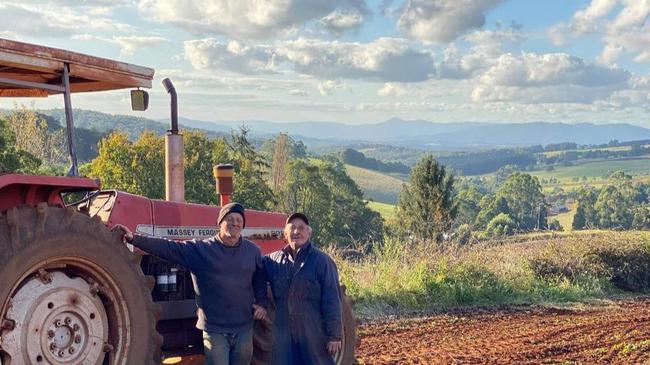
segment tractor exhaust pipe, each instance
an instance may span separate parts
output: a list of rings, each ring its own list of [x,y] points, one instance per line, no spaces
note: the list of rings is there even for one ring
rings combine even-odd
[[[184,183],[184,149],[183,138],[178,129],[178,115],[177,94],[174,86],[169,78],[164,78],[162,83],[168,93],[171,97],[171,129],[167,131],[165,138],[165,197],[166,201],[184,202],[184,194],[185,190]]]
[[[234,168],[232,164],[221,164],[214,166],[213,171],[214,176],[216,180],[216,187],[217,193],[220,198],[220,205],[222,206],[231,202],[231,196],[234,190],[233,180],[234,172]]]

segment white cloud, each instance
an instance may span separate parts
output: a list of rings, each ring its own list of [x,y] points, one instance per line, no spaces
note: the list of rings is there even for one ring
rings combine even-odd
[[[224,34],[236,39],[264,39],[281,37],[291,33],[308,21],[321,18],[338,9],[355,9],[361,11],[366,11],[365,0],[267,0],[263,1],[257,0],[140,0],[139,7],[143,14],[151,14],[156,21],[177,25],[191,32],[202,33]]]
[[[588,33],[595,33],[602,27],[601,20],[607,16],[618,4],[621,0],[594,0],[584,9],[576,12],[568,23],[562,23],[550,28],[548,33],[550,38],[556,46],[564,45],[568,40]]]
[[[586,34],[593,34],[600,35],[604,45],[598,61],[605,64],[614,64],[621,55],[631,53],[635,62],[641,62],[650,61],[650,35],[650,25],[647,24],[647,20],[650,15],[650,0],[593,0],[586,8],[575,13],[568,23],[561,23],[549,29],[549,35],[556,45],[563,45],[570,39],[579,37]]]
[[[631,53],[634,55],[633,60],[636,62],[645,62],[650,61],[650,25],[644,25],[643,27],[635,28],[619,33],[605,36],[604,39],[606,44],[599,58],[601,60],[609,64],[613,64],[622,53]]]
[[[66,36],[73,33],[74,28],[55,18],[41,12],[24,7],[10,4],[0,4],[0,24],[15,33],[30,36],[51,36],[49,37]]]
[[[122,55],[132,55],[138,50],[145,49],[149,47],[158,45],[169,42],[166,38],[155,36],[119,36],[112,39],[121,46],[122,52],[121,50]]]
[[[222,69],[244,74],[251,74],[270,73],[275,72],[276,67],[274,59],[276,54],[271,47],[259,45],[252,46],[246,45],[236,41],[231,41],[226,44],[219,41],[213,38],[206,38],[208,39],[184,41],[185,57],[191,64],[194,68],[199,70],[212,69]]]
[[[300,73],[327,79],[345,78],[375,81],[415,82],[427,80],[435,73],[433,57],[430,53],[410,48],[408,42],[402,39],[390,38],[380,38],[370,43],[334,42],[301,38],[297,40],[284,42],[278,51],[283,58],[292,64],[295,70]]]
[[[85,41],[101,41],[115,44],[121,47],[121,56],[131,56],[137,51],[141,51],[147,48],[170,42],[169,40],[163,37],[155,36],[115,36],[111,38],[107,38],[99,36],[87,34],[79,34],[71,36],[71,39]]]
[[[506,29],[504,30],[492,30],[476,31],[463,38],[472,44],[472,45],[467,53],[463,54],[459,50],[454,43],[447,46],[443,53],[443,57],[439,65],[438,74],[440,78],[457,79],[463,79],[472,77],[492,66],[503,53],[504,44],[518,44],[524,41],[524,37],[518,29]]]
[[[385,83],[383,87],[377,91],[377,94],[381,96],[402,96],[408,92],[408,85],[400,83]]]
[[[326,80],[326,81],[319,83],[318,88],[320,94],[326,96],[332,95],[336,90],[340,89],[344,86],[343,85],[340,81],[336,80]]]
[[[469,30],[482,27],[485,22],[485,13],[503,0],[408,0],[402,10],[397,24],[399,29],[415,39],[425,42],[433,42],[444,43],[452,41]]]
[[[292,89],[290,90],[289,91],[289,95],[294,96],[298,96],[305,97],[309,95],[306,91],[299,89]]]
[[[640,27],[644,25],[648,16],[650,13],[650,1],[646,0],[623,0],[624,6],[611,24],[610,29],[610,33],[615,33],[628,30],[631,28]]]
[[[339,35],[346,31],[352,30],[358,28],[363,23],[364,17],[362,13],[355,9],[344,11],[335,11],[327,15],[320,20],[321,25],[332,34]]]
[[[627,88],[631,76],[628,72],[619,68],[605,67],[588,63],[579,58],[564,54],[544,54],[522,53],[521,55],[505,54],[500,57],[497,62],[480,77],[480,83],[473,89],[472,98],[476,101],[515,101],[523,103],[547,103],[564,102],[587,103],[608,97],[615,91]]]
[[[221,69],[246,74],[254,74],[278,72],[283,68],[291,68],[299,74],[313,76],[322,79],[360,79],[381,82],[417,82],[427,80],[435,74],[434,60],[430,53],[412,49],[406,40],[391,38],[381,38],[369,43],[344,42],[319,40],[300,38],[296,40],[280,42],[276,46],[258,45],[249,45],[235,41],[225,44],[213,38],[185,42],[185,58],[197,69]]]
[[[217,94],[225,92],[271,92],[278,95],[283,93],[287,90],[303,90],[311,85],[310,81],[296,80],[288,78],[278,78],[273,75],[251,76],[227,75],[223,73],[211,72],[207,72],[204,70],[192,71],[177,69],[162,69],[156,71],[156,77],[161,79],[168,77],[172,79],[177,89],[186,92],[190,92],[204,94]]]
[[[0,4],[0,24],[14,33],[22,36],[43,37],[66,37],[82,31],[92,30],[117,31],[131,30],[131,26],[106,17],[90,15],[82,9],[71,7],[59,7],[49,4],[32,5],[7,2],[9,3]]]

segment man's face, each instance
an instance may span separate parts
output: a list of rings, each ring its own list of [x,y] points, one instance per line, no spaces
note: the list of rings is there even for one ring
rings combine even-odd
[[[285,227],[284,233],[286,239],[293,248],[299,248],[309,241],[311,234],[311,229],[302,219],[296,218],[289,222]]]
[[[244,220],[242,215],[238,213],[229,213],[222,221],[220,225],[220,235],[223,237],[228,237],[234,239],[239,239],[241,232],[243,228],[243,224]]]

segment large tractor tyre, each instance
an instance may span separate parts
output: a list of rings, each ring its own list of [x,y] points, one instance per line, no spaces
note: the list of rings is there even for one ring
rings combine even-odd
[[[337,365],[351,365],[356,363],[355,352],[357,345],[356,327],[357,323],[353,310],[353,303],[346,293],[346,288],[343,284],[341,287],[342,315],[342,326],[343,330],[342,349],[339,353],[336,354],[334,358]]]
[[[342,313],[342,324],[343,334],[341,351],[335,354],[334,359],[336,365],[351,365],[356,363],[355,352],[357,343],[356,330],[356,320],[354,316],[352,300],[347,296],[345,286],[341,286]],[[256,321],[254,328],[254,348],[252,365],[266,365],[271,364],[272,358],[272,325],[275,315],[275,309],[272,303],[268,311],[269,321]]]
[[[268,300],[270,304],[267,310],[267,320],[256,320],[254,324],[253,341],[253,358],[251,364],[254,365],[270,365],[272,361],[273,328],[273,322],[275,318],[275,307],[272,298]],[[270,292],[268,297],[271,297]]]
[[[12,208],[0,217],[0,363],[14,365],[48,364],[57,365],[83,364],[90,365],[159,365],[162,337],[156,332],[156,322],[159,311],[151,298],[152,278],[144,276],[139,266],[139,256],[132,254],[123,243],[119,234],[111,232],[97,218],[93,219],[74,210],[48,206],[44,203],[34,207]]]

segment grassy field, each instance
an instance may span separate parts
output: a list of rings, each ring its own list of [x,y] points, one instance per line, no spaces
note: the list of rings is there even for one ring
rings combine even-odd
[[[408,242],[387,237],[382,245],[375,245],[372,253],[357,261],[346,261],[335,252],[331,252],[338,264],[340,275],[349,295],[356,300],[355,311],[363,317],[414,312],[458,307],[492,305],[575,302],[629,293],[646,293],[650,291],[650,232],[633,232],[579,231],[568,233],[552,233],[517,236],[495,241],[487,241],[464,246],[447,245],[443,247],[435,244]]]
[[[650,174],[650,156],[626,159],[610,160],[605,160],[589,162],[572,166],[561,166],[557,167],[552,171],[534,171],[530,173],[540,179],[544,178],[548,179],[552,178],[556,178],[561,181],[571,181],[575,177],[580,177],[584,176],[588,178],[597,177],[603,177],[612,172],[620,170],[632,175],[646,175]]]
[[[569,190],[581,187],[588,183],[588,184],[597,186],[605,182],[605,176],[612,172],[621,170],[628,174],[635,176],[635,179],[642,181],[650,180],[650,155],[638,158],[594,161],[580,164],[573,166],[561,166],[557,167],[552,171],[531,171],[530,174],[538,177],[540,181],[554,178],[559,181],[556,183],[549,183],[543,184],[546,188],[561,187]],[[587,178],[586,182],[583,177]]]
[[[381,215],[384,220],[388,220],[394,218],[395,214],[395,205],[384,203],[372,201],[368,201],[368,207],[373,210],[377,212]]]
[[[572,230],[572,225],[573,219],[575,215],[575,209],[573,206],[569,212],[559,214],[554,216],[550,216],[548,217],[549,221],[553,219],[557,219],[560,223],[560,224],[563,228],[563,230],[568,232]]]
[[[398,195],[404,181],[404,177],[399,175],[394,176],[350,165],[346,165],[346,170],[349,175],[363,191],[366,197],[375,201],[378,202],[390,204],[396,204]]]
[[[566,152],[578,152],[601,151],[608,151],[613,152],[630,151],[632,146],[614,146],[612,147],[595,148],[581,149],[564,150],[558,151],[548,151],[541,153],[548,157],[552,157],[560,155]]]

